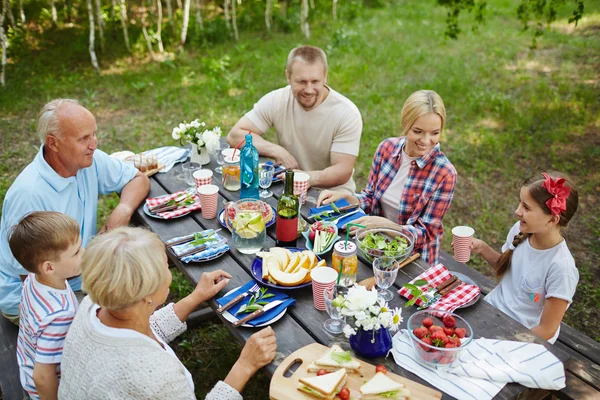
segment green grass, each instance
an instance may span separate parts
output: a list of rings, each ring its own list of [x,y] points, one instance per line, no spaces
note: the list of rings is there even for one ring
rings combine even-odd
[[[365,183],[376,146],[384,139],[401,134],[399,116],[404,101],[411,92],[424,88],[436,90],[444,99],[449,115],[441,146],[460,174],[453,204],[444,221],[447,227],[465,223],[474,227],[477,235],[498,249],[515,220],[513,212],[516,207],[520,182],[531,174],[548,169],[566,171],[577,181],[580,194],[580,208],[565,234],[581,275],[575,299],[564,318],[566,322],[599,342],[600,266],[600,219],[597,213],[600,189],[600,60],[600,0],[586,1],[586,14],[577,29],[565,23],[571,11],[569,4],[559,10],[558,19],[538,42],[538,49],[530,52],[531,35],[522,32],[515,16],[516,2],[501,0],[489,1],[485,24],[476,32],[469,31],[471,15],[460,17],[465,33],[456,41],[444,40],[445,12],[434,0],[401,1],[376,9],[360,8],[358,0],[340,4],[340,12],[353,20],[332,21],[329,17],[331,2],[317,1],[317,9],[311,12],[311,40],[304,39],[297,26],[297,8],[290,8],[287,21],[275,10],[274,34],[268,35],[263,27],[260,3],[245,2],[240,12],[240,42],[233,42],[222,20],[208,21],[203,35],[191,31],[185,53],[158,64],[148,59],[135,27],[130,30],[135,53],[125,51],[118,24],[109,25],[105,52],[98,52],[102,73],[97,77],[89,64],[85,26],[46,25],[43,34],[33,29],[12,44],[7,73],[8,86],[0,92],[0,201],[16,176],[32,158],[39,147],[35,134],[36,114],[45,102],[56,97],[76,97],[98,117],[100,147],[108,152],[126,149],[138,151],[173,143],[169,131],[183,120],[200,119],[228,130],[265,92],[286,85],[283,69],[288,51],[299,43],[309,43],[327,49],[330,65],[328,84],[354,101],[362,113],[365,127],[355,173],[360,188]],[[211,324],[186,336],[187,343],[209,343],[206,347],[235,348],[223,363],[225,370],[234,359],[237,346],[224,328]],[[103,222],[116,202],[115,195],[102,199],[99,222]],[[225,372],[212,373],[212,365],[201,372],[203,381],[215,383]],[[174,49],[175,38],[165,26],[163,38],[170,52]],[[485,263],[477,257],[468,264],[490,275]],[[207,362],[222,350],[188,356]],[[450,252],[448,234],[443,241],[443,248]],[[184,344],[177,352],[184,358],[187,351]]]

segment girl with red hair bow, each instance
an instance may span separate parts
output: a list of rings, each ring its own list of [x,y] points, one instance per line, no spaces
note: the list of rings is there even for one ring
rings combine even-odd
[[[499,284],[486,296],[485,300],[530,329],[536,334],[552,344],[558,338],[561,321],[574,295],[579,278],[578,270],[561,232],[566,227],[578,208],[578,194],[568,177],[556,171],[535,175],[524,182],[520,190],[520,201],[515,213],[519,220],[511,229],[502,248],[503,253],[499,254],[483,241],[478,239],[473,239],[473,253],[480,254],[494,268]]]

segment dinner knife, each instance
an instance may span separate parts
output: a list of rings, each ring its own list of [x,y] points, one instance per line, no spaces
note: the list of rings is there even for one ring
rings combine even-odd
[[[253,312],[245,317],[234,322],[233,323],[234,327],[238,327],[253,319],[254,319],[268,311],[273,308],[278,306],[286,300],[276,300],[266,305],[262,308]]]
[[[249,295],[252,294],[256,293],[260,288],[261,287],[257,284],[256,284],[247,291],[240,294],[234,298],[224,305],[220,307],[215,310],[219,313],[222,313],[238,303],[243,299]]]

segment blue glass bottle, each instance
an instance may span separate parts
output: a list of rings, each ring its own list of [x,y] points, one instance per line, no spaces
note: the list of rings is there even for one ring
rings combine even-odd
[[[258,175],[259,157],[258,150],[253,145],[251,134],[246,134],[245,145],[242,149],[240,159],[241,183],[241,189],[240,198],[245,200],[249,198],[259,200],[259,173]]]

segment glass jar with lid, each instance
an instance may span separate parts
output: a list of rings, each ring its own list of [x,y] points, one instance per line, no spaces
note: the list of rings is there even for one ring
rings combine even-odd
[[[241,186],[240,177],[240,161],[239,150],[233,149],[224,149],[222,152],[223,156],[224,164],[222,168],[222,180],[223,186],[226,190],[231,191],[236,191],[240,190]],[[233,154],[235,151],[235,155]]]
[[[357,279],[358,261],[356,244],[350,241],[340,240],[334,246],[334,251],[332,257],[332,267],[339,273],[341,267],[342,273],[340,279],[340,284],[346,286],[350,286],[354,284]]]

